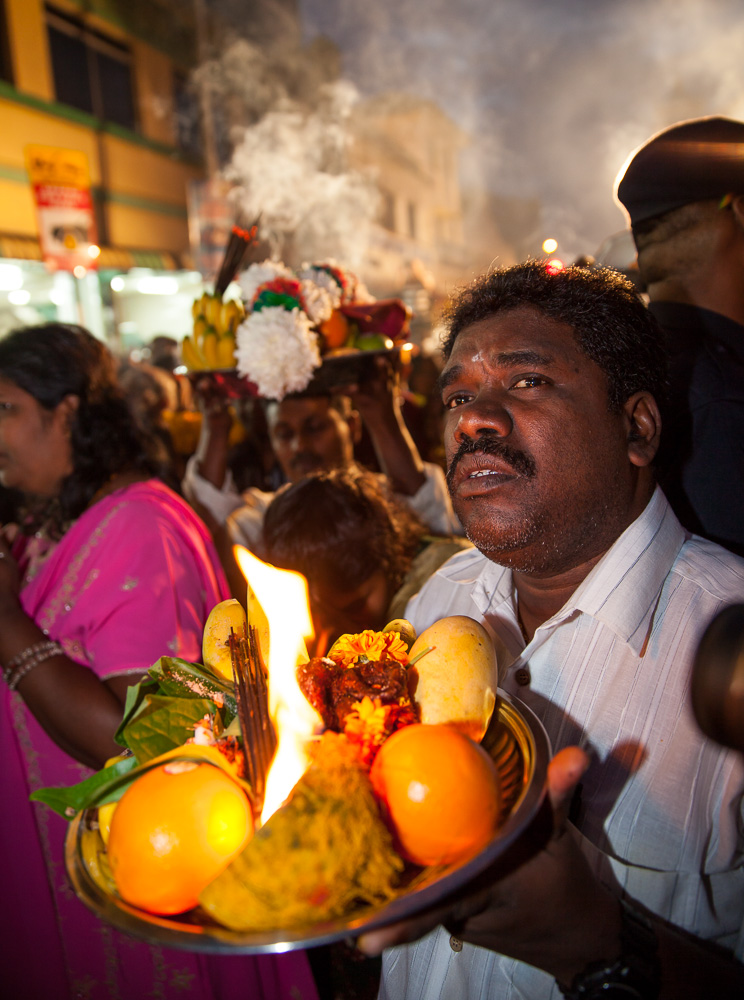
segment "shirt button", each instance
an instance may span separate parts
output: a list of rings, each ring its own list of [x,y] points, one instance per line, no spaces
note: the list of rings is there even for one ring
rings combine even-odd
[[[528,668],[522,667],[515,672],[515,680],[519,686],[528,686],[531,680],[531,676]]]
[[[452,950],[457,953],[461,952],[463,947],[463,942],[458,938],[452,935],[449,942]]]

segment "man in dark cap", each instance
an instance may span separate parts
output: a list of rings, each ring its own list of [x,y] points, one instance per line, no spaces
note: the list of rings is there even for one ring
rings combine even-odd
[[[670,394],[663,416],[662,446],[658,458],[658,478],[684,526],[744,555],[744,123],[716,116],[681,122],[653,136],[632,155],[619,177],[615,196],[628,213],[637,250],[639,272],[649,298],[649,307],[666,332],[670,364]]]

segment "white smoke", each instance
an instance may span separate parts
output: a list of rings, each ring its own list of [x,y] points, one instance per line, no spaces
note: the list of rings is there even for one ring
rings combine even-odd
[[[193,79],[209,101],[214,115],[230,138],[231,156],[221,173],[233,186],[231,197],[244,223],[261,214],[261,233],[277,256],[283,256],[293,263],[330,257],[337,258],[353,269],[359,267],[369,240],[369,227],[377,212],[379,196],[373,180],[349,165],[350,123],[359,94],[348,80],[328,80],[322,47],[308,50],[286,42],[268,49],[241,38],[227,46],[221,55],[199,67]]]
[[[369,242],[369,227],[377,211],[378,195],[373,180],[348,166],[349,120],[358,94],[348,83],[340,82],[322,87],[317,108],[309,110],[287,100],[266,114],[254,125],[235,130],[237,139],[231,163],[225,170],[225,177],[235,184],[234,197],[245,219],[261,214],[262,230],[276,238],[277,245],[290,243],[296,258],[309,260],[337,257],[353,269],[360,265]]]
[[[300,0],[308,37],[321,32],[335,41],[344,53],[343,70],[365,94],[398,89],[434,100],[474,138],[465,164],[469,184],[479,183],[501,197],[540,198],[545,233],[575,254],[593,252],[606,236],[625,227],[625,217],[612,198],[613,181],[629,152],[658,130],[684,118],[716,113],[744,119],[744,4],[736,0],[605,0],[388,0]]]

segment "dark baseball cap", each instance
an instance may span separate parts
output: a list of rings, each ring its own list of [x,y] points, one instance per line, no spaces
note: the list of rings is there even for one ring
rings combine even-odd
[[[744,122],[722,117],[705,117],[680,122],[654,135],[631,155],[618,176],[615,188],[615,198],[627,211],[632,226],[687,204],[700,201],[723,198],[726,194],[744,194]]]

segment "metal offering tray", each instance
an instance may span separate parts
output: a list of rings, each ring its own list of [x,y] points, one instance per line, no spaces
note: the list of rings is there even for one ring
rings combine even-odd
[[[544,800],[550,743],[540,721],[526,705],[500,690],[497,710],[482,743],[494,759],[500,775],[502,796],[502,823],[489,844],[474,857],[451,865],[419,869],[412,866],[397,897],[384,905],[354,907],[341,917],[313,924],[256,932],[236,932],[216,924],[198,908],[178,916],[160,917],[140,910],[122,901],[106,874],[85,862],[96,842],[90,838],[99,838],[94,809],[84,810],[70,823],[65,844],[66,868],[74,890],[81,901],[100,917],[118,929],[157,945],[199,952],[245,954],[277,953],[327,944],[354,937],[371,930],[406,919],[427,908],[437,905],[465,886],[505,854],[534,821]]]

